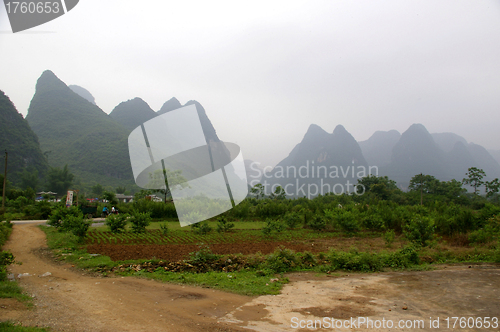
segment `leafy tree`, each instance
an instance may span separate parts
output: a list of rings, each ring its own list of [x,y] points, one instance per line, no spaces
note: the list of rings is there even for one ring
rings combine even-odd
[[[420,192],[423,191],[424,193],[435,194],[438,190],[440,183],[440,181],[433,176],[429,175],[417,174],[410,180],[409,189],[411,191],[416,191]]]
[[[271,194],[270,198],[273,199],[282,200],[286,198],[286,193],[284,189],[281,186],[277,186],[272,194]]]
[[[115,190],[117,194],[124,194],[126,191],[126,187],[125,187],[120,186],[115,189]]]
[[[484,171],[475,167],[470,167],[465,175],[468,176],[461,181],[465,184],[467,184],[474,188],[474,194],[477,195],[478,193],[478,187],[479,187],[485,183],[482,180],[486,175]]]
[[[98,196],[99,198],[103,193],[104,190],[102,186],[103,185],[97,184],[93,186],[92,185],[91,191],[92,189],[92,193]]]
[[[257,199],[262,198],[265,196],[265,189],[263,185],[261,184],[256,184],[255,186],[250,189],[250,193],[256,197]]]
[[[63,169],[57,168],[52,168],[48,171],[47,178],[47,183],[50,190],[55,192],[60,195],[64,195],[72,184],[73,183],[74,175],[69,171],[67,163]]]
[[[112,192],[106,191],[104,191],[102,195],[102,197],[103,199],[108,201],[109,202],[113,205],[117,205],[118,203],[118,201],[116,197],[116,194]]]
[[[38,188],[38,183],[39,179],[38,176],[38,172],[35,168],[29,171],[25,168],[21,174],[20,173],[21,183],[21,189],[25,189],[29,187],[35,190]]]
[[[493,179],[495,180],[485,182],[485,187],[486,197],[491,197],[498,193],[500,188],[500,183],[498,178]]]
[[[386,176],[382,176],[380,177],[371,174],[358,180],[358,185],[357,187],[358,193],[362,193],[363,189],[365,193],[372,193],[383,200],[387,200],[394,192],[399,190],[397,186],[395,181],[391,180]]]

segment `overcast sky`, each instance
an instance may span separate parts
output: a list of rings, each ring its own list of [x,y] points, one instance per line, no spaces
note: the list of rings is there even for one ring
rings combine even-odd
[[[359,141],[367,139],[376,131],[395,129],[403,133],[412,123],[423,123],[430,132],[453,132],[489,149],[500,149],[500,1],[463,0],[323,1],[165,1],[81,0],[75,8],[60,18],[23,32],[12,34],[4,6],[0,4],[0,87],[11,99],[21,113],[26,115],[38,77],[49,68],[65,83],[80,85],[92,93],[99,107],[109,114],[120,102],[137,97],[143,98],[155,112],[174,95],[182,104],[193,98],[202,104],[222,140],[240,144],[245,159],[252,159],[266,165],[274,165],[284,158],[302,138],[310,124],[317,124],[330,133],[340,123]]]

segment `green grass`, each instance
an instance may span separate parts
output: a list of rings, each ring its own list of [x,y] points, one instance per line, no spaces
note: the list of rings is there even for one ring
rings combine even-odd
[[[8,280],[4,281],[0,281],[0,298],[14,298],[20,301],[24,302],[29,306],[31,306],[31,297],[23,293],[22,288],[19,286],[17,282],[13,282]]]
[[[5,332],[48,332],[51,330],[47,328],[32,327],[28,327],[19,325],[15,325],[9,322],[0,322],[0,331]]]
[[[279,294],[283,285],[289,282],[287,278],[277,277],[273,274],[265,275],[259,275],[255,271],[221,272],[191,273],[185,272],[166,272],[162,271],[149,273],[140,271],[139,272],[123,274],[152,279],[179,284],[187,284],[233,292],[234,293],[253,296],[258,295],[274,295]],[[271,282],[275,277],[279,280]]]

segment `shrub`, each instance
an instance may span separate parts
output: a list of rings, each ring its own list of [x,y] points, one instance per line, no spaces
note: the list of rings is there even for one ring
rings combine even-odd
[[[87,234],[88,229],[90,226],[91,222],[84,219],[82,215],[76,216],[71,215],[67,215],[63,220],[60,229],[66,232],[70,232],[79,238],[79,242],[83,242]]]
[[[267,220],[266,218],[266,224],[262,229],[263,234],[266,235],[270,235],[273,233],[278,233],[282,232],[286,228],[285,224],[281,221],[277,220],[273,220],[268,218]]]
[[[394,242],[395,238],[395,231],[391,229],[391,230],[386,231],[383,235],[383,238],[387,247],[391,247],[393,242]]]
[[[69,216],[79,217],[83,217],[81,210],[74,206],[72,206],[68,208],[64,206],[59,206],[59,207],[52,211],[52,213],[49,217],[47,224],[60,230],[63,231],[61,228],[64,219],[66,219],[68,215]]]
[[[204,264],[216,261],[220,256],[216,254],[213,253],[208,245],[204,244],[203,244],[199,246],[199,250],[195,252],[189,253],[190,257],[189,261],[193,263],[202,263]]]
[[[317,231],[321,231],[325,229],[327,225],[326,218],[322,216],[318,215],[315,215],[309,223],[309,227],[314,230]]]
[[[364,217],[362,221],[363,227],[369,230],[377,231],[382,230],[385,225],[384,226],[384,221],[380,215],[376,214],[368,214],[368,215]]]
[[[218,218],[217,231],[217,232],[221,233],[230,231],[233,227],[234,229],[235,224],[228,221],[224,215],[222,215],[222,216]]]
[[[334,250],[330,250],[327,255],[327,258],[330,262],[333,270],[339,269],[351,271],[379,271],[383,267],[382,262],[377,254],[372,254],[364,252],[360,253],[354,250],[349,252],[338,251]]]
[[[151,224],[151,218],[149,213],[143,213],[136,211],[134,211],[131,216],[129,220],[131,223],[132,231],[135,233],[143,233],[146,231],[146,227]]]
[[[127,223],[127,217],[129,217],[125,214],[121,214],[117,215],[115,214],[111,214],[106,218],[105,223],[110,229],[111,232],[116,234],[125,231],[125,227]]]
[[[429,217],[416,217],[406,224],[403,231],[406,238],[413,243],[423,246],[428,246],[434,237],[434,233],[435,229],[433,222]]]
[[[300,223],[302,221],[302,217],[296,212],[290,212],[292,213],[287,213],[284,218],[285,222],[289,229],[293,229],[297,227]]]
[[[297,253],[297,255],[300,261],[301,261],[301,265],[306,268],[312,267],[317,265],[318,261],[314,254],[308,251],[306,251],[302,253]]]
[[[277,273],[289,271],[297,267],[299,262],[299,261],[293,250],[280,246],[274,252],[267,256],[265,266],[270,269]]]
[[[396,268],[406,268],[412,265],[416,265],[420,263],[420,260],[417,249],[413,245],[409,245],[400,250],[388,255],[386,259],[384,265],[389,267]]]
[[[211,232],[212,231],[212,227],[205,221],[206,222],[201,222],[193,224],[191,226],[192,231],[196,234],[203,235],[205,235]]]
[[[165,236],[169,234],[169,230],[168,225],[167,223],[163,223],[161,224],[160,225],[160,229],[162,234]]]
[[[339,211],[335,219],[336,224],[345,232],[348,233],[354,233],[358,231],[360,227],[358,222],[354,213],[350,211]]]

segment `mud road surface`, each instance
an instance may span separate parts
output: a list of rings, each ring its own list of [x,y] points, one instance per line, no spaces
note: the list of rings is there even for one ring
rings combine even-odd
[[[204,288],[166,284],[146,279],[94,276],[66,265],[53,262],[47,253],[44,233],[34,224],[15,225],[11,238],[4,248],[10,250],[23,265],[11,265],[10,270],[17,276],[24,273],[31,274],[19,279],[26,292],[34,297],[34,309],[29,310],[14,300],[0,298],[0,320],[20,321],[25,325],[50,326],[55,331],[261,331],[463,331],[500,331],[500,326],[494,327],[492,317],[500,317],[500,267],[493,265],[475,265],[445,266],[436,271],[363,274],[344,273],[319,276],[309,273],[295,273],[289,275],[291,282],[283,288],[282,294],[274,296],[247,297]],[[490,317],[490,328],[476,328],[478,318]],[[470,325],[459,328],[451,317],[465,317]],[[335,324],[343,324],[342,328],[334,328]],[[475,318],[472,326],[469,317]],[[51,275],[43,276],[48,271]]]

